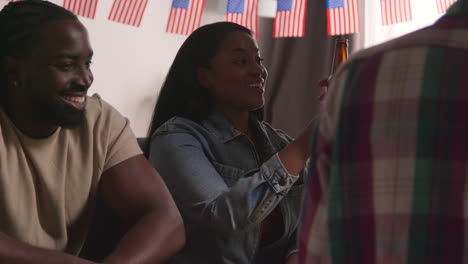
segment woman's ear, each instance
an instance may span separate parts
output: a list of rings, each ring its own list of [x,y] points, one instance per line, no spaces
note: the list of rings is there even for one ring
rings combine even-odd
[[[208,90],[211,86],[210,69],[202,67],[201,67],[197,69],[197,77],[198,81],[203,88],[208,88]]]

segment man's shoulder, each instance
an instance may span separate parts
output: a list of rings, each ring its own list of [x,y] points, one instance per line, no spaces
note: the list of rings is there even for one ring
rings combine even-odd
[[[397,38],[387,41],[383,43],[360,51],[350,56],[350,60],[356,61],[382,55],[391,52],[411,48],[421,48],[440,47],[462,49],[468,49],[468,27],[449,27],[445,26],[440,22],[436,22],[435,24],[407,34]]]
[[[113,108],[110,104],[103,100],[99,94],[96,93],[92,95],[87,97],[87,100],[86,113],[89,117],[89,115],[99,114],[103,111],[108,111],[109,108]]]
[[[422,32],[417,31],[394,39],[393,39],[371,47],[361,50],[350,56],[350,60],[362,60],[383,54],[387,52],[394,51],[399,49],[406,48],[413,46],[417,43],[420,43],[417,45],[422,45],[421,41],[417,41]]]
[[[123,119],[124,117],[111,105],[107,102],[101,98],[99,94],[95,93],[87,98],[86,114],[86,118],[89,123],[95,123],[101,121],[109,120],[110,121],[116,119]]]

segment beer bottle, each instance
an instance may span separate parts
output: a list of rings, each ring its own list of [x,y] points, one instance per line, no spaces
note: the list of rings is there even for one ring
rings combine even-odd
[[[340,37],[335,38],[335,45],[334,54],[330,76],[334,74],[336,70],[341,64],[347,60],[348,54],[348,39]]]
[[[322,101],[325,95],[328,91],[328,85],[332,76],[340,65],[347,60],[348,54],[348,39],[340,37],[335,38],[335,45],[331,71],[327,79],[323,79],[319,81],[319,86],[323,88],[323,92],[322,93],[318,98],[319,101]]]

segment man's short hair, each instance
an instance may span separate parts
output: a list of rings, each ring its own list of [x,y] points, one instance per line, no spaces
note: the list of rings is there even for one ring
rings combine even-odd
[[[48,23],[59,20],[77,19],[77,16],[64,8],[49,2],[40,0],[22,0],[24,1],[11,2],[4,7],[0,12],[0,57],[9,56],[25,56],[30,52],[34,44],[34,39],[38,30]]]

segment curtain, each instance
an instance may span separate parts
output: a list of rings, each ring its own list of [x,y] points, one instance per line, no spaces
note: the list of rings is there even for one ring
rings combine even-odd
[[[309,0],[306,13],[306,30],[305,37],[299,38],[272,38],[273,18],[260,18],[259,25],[259,43],[261,54],[265,59],[264,63],[269,73],[266,89],[265,121],[269,122],[274,127],[282,130],[294,138],[318,113],[318,102],[316,98],[323,91],[315,84],[322,78],[328,76],[331,66],[334,44],[333,37],[327,36],[326,11],[325,0]],[[349,51],[353,50],[351,38]]]

